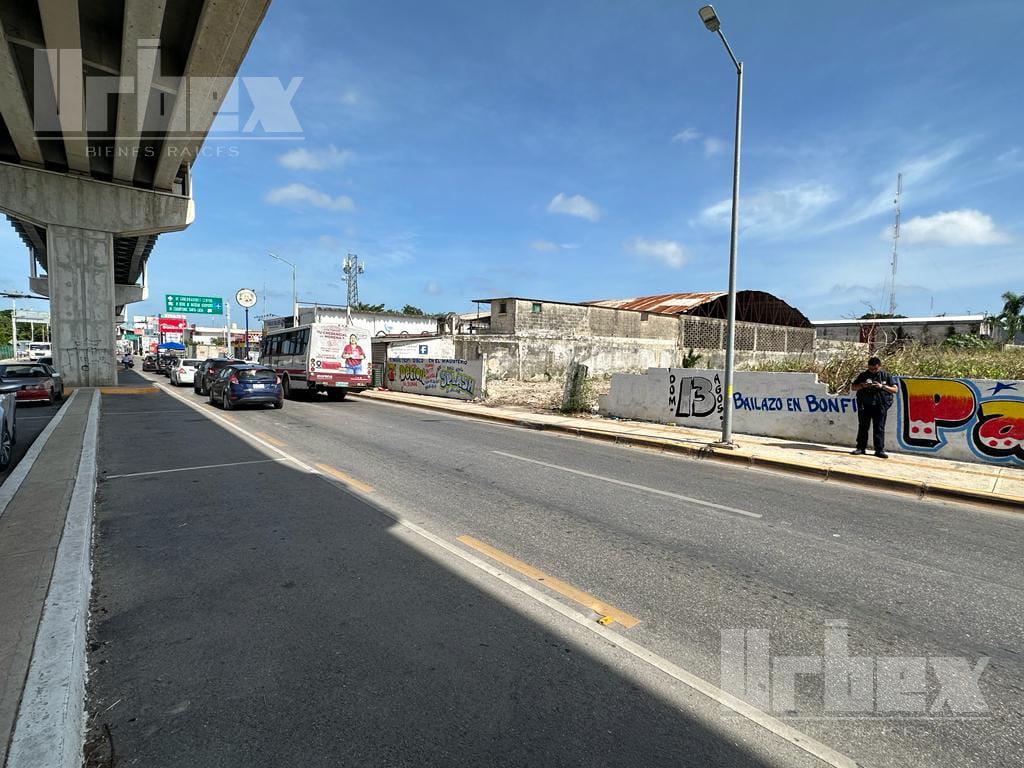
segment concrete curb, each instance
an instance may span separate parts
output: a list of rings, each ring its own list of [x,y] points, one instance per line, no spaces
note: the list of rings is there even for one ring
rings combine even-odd
[[[101,395],[95,391],[89,408],[78,472],[58,549],[7,758],[6,768],[79,768],[82,763],[86,721],[85,702],[88,607],[91,589],[91,556],[92,522],[96,486],[98,421]]]
[[[858,472],[841,468],[829,467],[788,459],[761,456],[747,451],[681,444],[667,439],[578,427],[573,425],[547,423],[533,420],[523,416],[514,416],[498,413],[467,412],[442,402],[411,402],[380,396],[375,392],[365,391],[356,396],[411,407],[444,412],[456,415],[507,424],[542,431],[552,431],[614,443],[651,448],[701,459],[708,459],[736,465],[765,468],[845,483],[911,494],[920,499],[929,498],[980,503],[1006,508],[1019,513],[1024,512],[1024,498],[978,490],[974,490],[891,477],[868,472]]]

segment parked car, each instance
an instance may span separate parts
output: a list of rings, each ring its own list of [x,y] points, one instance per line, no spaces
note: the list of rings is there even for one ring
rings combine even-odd
[[[43,402],[47,404],[59,403],[63,400],[64,394],[63,380],[57,372],[50,366],[37,363],[12,363],[0,365],[0,382],[19,385],[16,394],[16,399],[20,402]]]
[[[173,385],[177,386],[181,386],[185,384],[193,383],[197,369],[201,365],[203,361],[195,358],[185,358],[178,361],[177,365],[170,368],[170,380]]]
[[[153,355],[146,355],[143,360],[142,369],[144,371],[156,371],[157,363],[156,357]]]
[[[209,386],[209,399],[211,403],[219,405],[227,411],[242,404],[262,405],[270,404],[276,409],[282,408],[284,398],[280,379],[272,368],[256,364],[241,363],[223,366]]]
[[[6,469],[11,463],[13,452],[13,447],[16,442],[17,434],[16,414],[17,410],[17,393],[20,389],[20,385],[9,383],[0,385],[0,470]]]
[[[179,361],[178,357],[174,355],[166,355],[161,357],[161,363],[158,363],[158,372],[169,378],[171,370],[178,365]]]
[[[245,362],[240,360],[232,358],[209,358],[203,362],[196,372],[193,383],[194,393],[205,396],[209,394],[209,388],[213,379],[224,366]]]

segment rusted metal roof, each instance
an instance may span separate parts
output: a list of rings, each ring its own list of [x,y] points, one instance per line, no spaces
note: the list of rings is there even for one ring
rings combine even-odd
[[[690,293],[676,293],[624,299],[589,301],[585,303],[590,305],[663,314],[687,314],[696,307],[727,295],[722,292],[692,292]]]
[[[728,294],[724,292],[692,292],[657,295],[614,300],[605,300],[584,302],[589,305],[657,314],[702,316],[723,319],[727,317]],[[763,291],[742,290],[737,292],[736,319],[740,321],[805,328],[813,327],[807,317],[797,309],[778,297]]]

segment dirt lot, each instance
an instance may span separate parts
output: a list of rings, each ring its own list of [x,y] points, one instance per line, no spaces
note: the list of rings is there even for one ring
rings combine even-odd
[[[542,381],[524,381],[508,379],[508,380],[487,380],[487,398],[484,404],[496,406],[517,406],[540,412],[557,411],[561,400],[564,384],[562,380]],[[608,393],[610,386],[610,379],[598,379],[589,380],[589,402],[594,410],[597,406],[597,396]]]

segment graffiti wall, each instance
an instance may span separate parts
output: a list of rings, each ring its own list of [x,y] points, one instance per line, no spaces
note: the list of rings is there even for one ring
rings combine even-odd
[[[482,397],[485,385],[483,360],[471,361],[452,359],[415,358],[396,358],[387,361],[385,373],[386,387],[391,390],[419,394],[470,400]]]
[[[955,460],[1024,466],[1024,381],[1012,381],[922,378],[899,378],[897,394],[886,424],[887,450],[931,454]],[[839,445],[854,445],[857,428],[857,403],[854,394],[831,395],[813,374],[737,372],[733,383],[734,432]],[[613,375],[610,393],[600,399],[602,414],[714,430],[720,429],[725,396],[723,371],[696,369],[649,369],[645,375]]]

